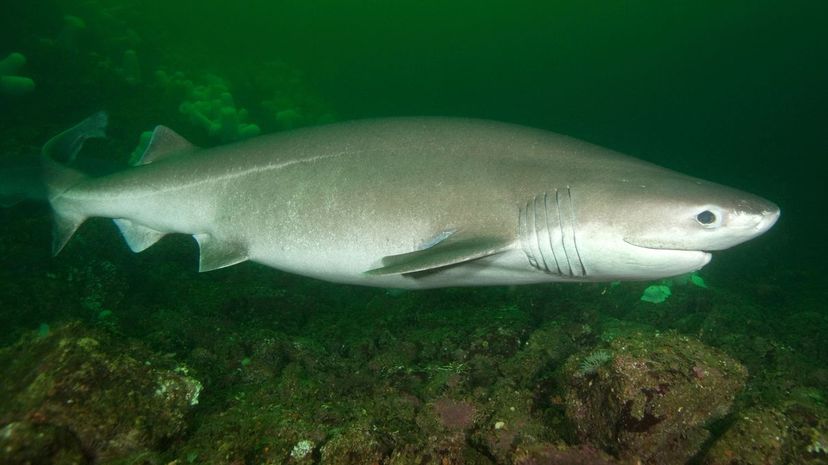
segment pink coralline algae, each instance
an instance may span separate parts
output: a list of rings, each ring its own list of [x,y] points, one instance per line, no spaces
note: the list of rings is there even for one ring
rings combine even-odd
[[[436,411],[443,426],[449,429],[458,430],[464,430],[473,425],[476,408],[468,402],[442,398],[434,402],[434,410]]]

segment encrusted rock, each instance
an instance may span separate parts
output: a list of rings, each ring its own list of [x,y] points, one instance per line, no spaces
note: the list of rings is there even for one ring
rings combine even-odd
[[[377,437],[365,428],[354,426],[347,429],[322,446],[320,463],[324,465],[379,465],[385,462],[390,452],[390,448],[379,441]]]
[[[0,463],[7,465],[84,465],[89,463],[88,457],[84,454],[78,438],[70,431],[64,428],[46,424],[36,424],[29,422],[12,422],[0,428]]]
[[[817,392],[798,392],[804,388],[799,388],[792,391],[789,398],[775,404],[755,406],[733,415],[733,420],[705,453],[699,463],[706,465],[778,465],[787,464],[820,465],[828,463],[828,412]],[[814,398],[802,397],[802,394],[815,394]]]
[[[186,427],[185,416],[198,399],[202,384],[190,376],[184,366],[160,368],[171,363],[138,346],[131,346],[75,324],[64,327],[45,336],[29,336],[13,346],[0,350],[0,405],[0,423],[28,422],[38,428],[55,428],[77,438],[84,450],[97,462],[149,452],[163,442],[183,433]]]
[[[790,422],[783,413],[771,408],[757,408],[741,412],[737,415],[734,422],[706,453],[704,461],[705,465],[780,465],[787,462],[782,459]]]
[[[640,333],[632,336],[618,337],[608,344],[604,363],[588,363],[589,370],[584,369],[584,360],[592,360],[589,353],[577,354],[569,359],[565,370],[570,379],[566,399],[568,416],[573,422],[581,439],[626,459],[660,465],[683,464],[697,453],[709,434],[705,427],[709,422],[726,414],[736,394],[743,386],[747,373],[745,368],[729,356],[694,339],[676,334]]]

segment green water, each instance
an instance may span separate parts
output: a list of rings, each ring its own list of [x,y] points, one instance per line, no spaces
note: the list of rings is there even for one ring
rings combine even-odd
[[[402,294],[317,282],[248,263],[207,274],[196,274],[197,251],[190,238],[168,238],[140,255],[131,254],[108,221],[90,221],[57,259],[49,256],[50,221],[47,206],[26,202],[0,213],[0,344],[25,354],[52,333],[111,339],[115,351],[128,341],[189,367],[205,386],[199,407],[189,411],[181,431],[138,448],[159,463],[283,463],[302,438],[312,438],[314,453],[295,463],[337,463],[319,447],[369,449],[353,460],[367,460],[375,451],[385,464],[396,454],[416,462],[406,450],[432,447],[429,457],[466,457],[467,463],[519,463],[538,443],[574,446],[587,443],[566,413],[568,381],[578,358],[597,350],[617,350],[611,340],[654,332],[693,337],[741,362],[750,373],[729,415],[708,425],[711,435],[689,463],[720,463],[711,458],[738,417],[757,410],[778,412],[790,434],[774,463],[827,463],[828,455],[813,447],[828,436],[828,318],[825,183],[828,116],[828,3],[816,1],[575,2],[369,1],[7,1],[0,13],[0,59],[15,51],[25,55],[28,63],[14,74],[33,79],[36,89],[21,96],[0,95],[0,158],[33,155],[50,136],[102,108],[111,114],[109,139],[89,142],[78,163],[87,170],[111,171],[125,164],[143,132],[164,123],[204,147],[242,138],[241,130],[211,132],[181,107],[201,100],[182,81],[231,94],[237,116],[263,133],[357,118],[408,115],[464,116],[508,121],[571,135],[689,174],[756,193],[781,205],[781,221],[764,236],[718,254],[700,273],[710,288],[675,284],[672,297],[660,305],[638,300],[649,283],[532,286],[523,288],[454,289]],[[476,408],[475,424],[464,432],[441,430],[424,417],[444,398],[464,399]],[[532,404],[511,420],[525,426],[507,451],[492,445],[493,424],[506,415],[482,399]],[[0,402],[0,425],[28,416],[31,404]],[[546,349],[533,352],[521,345],[551,335]],[[623,448],[598,444],[607,453],[624,461]],[[364,429],[381,448],[355,440]],[[9,399],[21,387],[0,380]],[[427,442],[435,434],[442,446]]]

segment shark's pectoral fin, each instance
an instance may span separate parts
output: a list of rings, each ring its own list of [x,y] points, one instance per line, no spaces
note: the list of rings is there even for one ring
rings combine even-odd
[[[471,261],[500,253],[510,248],[513,241],[495,237],[481,237],[461,239],[453,237],[426,249],[397,255],[387,256],[382,259],[383,266],[366,272],[369,275],[380,275],[403,274],[434,270],[439,268]]]
[[[166,233],[145,226],[127,219],[115,219],[113,220],[121,232],[129,247],[132,251],[137,253],[145,250],[154,244],[163,237]]]
[[[245,247],[240,244],[233,242],[229,242],[217,239],[208,234],[196,234],[194,237],[198,243],[200,250],[199,271],[204,272],[234,265],[247,260],[249,258]]]

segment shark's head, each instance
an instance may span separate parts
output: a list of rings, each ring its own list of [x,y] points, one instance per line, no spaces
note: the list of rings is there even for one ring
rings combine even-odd
[[[697,251],[708,251],[723,250],[761,235],[775,224],[780,214],[779,206],[760,197],[720,185],[682,176],[676,178],[660,180],[649,185],[636,186],[624,196],[619,196],[625,204],[625,209],[644,215],[644,221],[636,222],[625,221],[624,241],[632,245],[645,248]]]
[[[572,206],[577,226],[574,235],[587,278],[600,279],[655,279],[697,270],[710,261],[710,251],[723,250],[761,235],[774,225],[780,214],[779,207],[768,200],[734,189],[667,171],[660,176],[646,176],[646,182],[633,179],[615,179],[604,183],[601,188],[604,192],[603,201],[592,201],[580,197],[573,186],[572,193]]]

